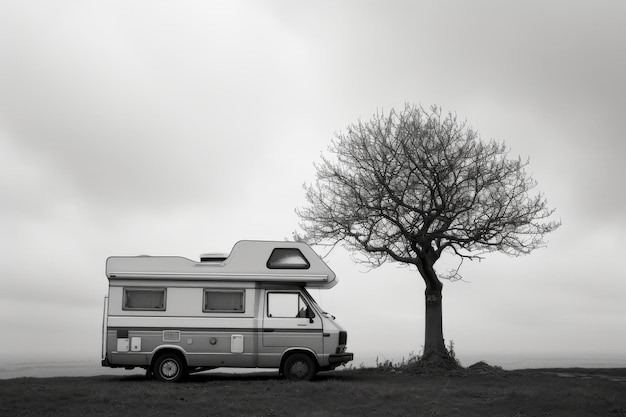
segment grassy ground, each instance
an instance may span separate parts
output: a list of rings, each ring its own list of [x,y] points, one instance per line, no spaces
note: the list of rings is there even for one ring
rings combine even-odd
[[[320,373],[313,382],[288,382],[271,373],[235,375],[219,374],[197,374],[178,384],[161,383],[138,376],[113,376],[58,378],[22,378],[0,381],[0,416],[312,416],[505,416],[510,417],[543,416],[593,416],[626,417],[626,369],[545,369],[541,370],[464,372],[456,375],[417,375],[406,372],[384,372],[373,369]]]

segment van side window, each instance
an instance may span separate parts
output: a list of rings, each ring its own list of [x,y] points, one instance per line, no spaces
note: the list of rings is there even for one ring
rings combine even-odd
[[[272,269],[308,269],[310,265],[309,261],[304,256],[298,248],[275,248],[272,252],[266,264],[267,268]]]
[[[267,300],[267,316],[275,318],[310,318],[314,317],[314,313],[308,306],[301,295],[298,293],[289,293],[278,292],[274,293],[269,293]]]
[[[214,290],[204,289],[204,299],[203,312],[239,312],[243,313],[245,309],[244,296],[244,291],[220,290]]]
[[[165,311],[166,290],[165,288],[157,289],[135,289],[125,288],[124,291],[123,310],[140,310],[161,311]]]

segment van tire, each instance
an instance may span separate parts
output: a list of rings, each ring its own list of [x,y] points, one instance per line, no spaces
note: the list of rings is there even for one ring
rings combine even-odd
[[[296,353],[289,356],[284,362],[282,370],[283,375],[288,379],[294,381],[309,381],[313,379],[317,371],[315,362],[310,356],[302,353]]]
[[[173,353],[165,353],[157,358],[154,364],[153,370],[153,374],[156,379],[163,382],[178,382],[182,380],[185,374],[185,363],[180,355]]]

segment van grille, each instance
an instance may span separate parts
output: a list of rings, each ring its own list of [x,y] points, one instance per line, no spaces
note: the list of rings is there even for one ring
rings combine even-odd
[[[163,341],[166,342],[179,342],[180,340],[180,331],[178,330],[164,330],[163,333]]]

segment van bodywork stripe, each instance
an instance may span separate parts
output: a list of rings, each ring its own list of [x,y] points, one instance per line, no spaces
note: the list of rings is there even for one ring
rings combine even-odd
[[[268,332],[311,333],[322,333],[323,329],[292,328],[208,328],[204,327],[200,328],[192,327],[115,327],[108,327],[108,331],[137,332],[156,332],[173,330],[189,332],[207,332],[250,333]]]

